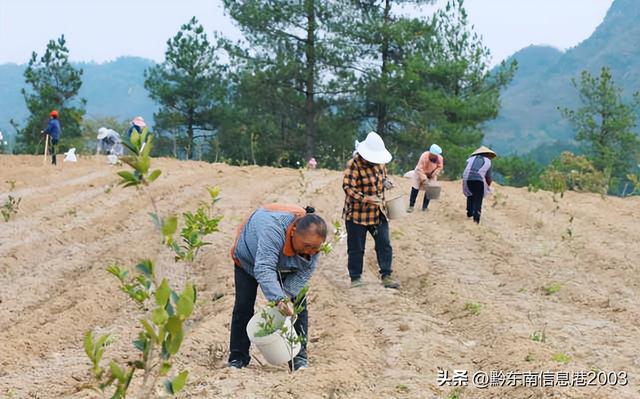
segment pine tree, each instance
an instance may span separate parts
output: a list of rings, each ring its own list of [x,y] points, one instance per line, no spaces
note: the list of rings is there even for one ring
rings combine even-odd
[[[218,59],[215,46],[209,41],[202,25],[193,17],[188,23],[184,24],[176,35],[167,41],[167,48],[164,62],[145,71],[145,87],[149,92],[152,99],[159,103],[161,107],[155,117],[156,124],[155,130],[172,133],[174,142],[182,144],[187,159],[193,159],[196,139],[203,139],[211,136],[219,121],[219,107],[225,96],[226,86],[224,79],[223,68]]]
[[[11,119],[11,123],[17,131],[16,153],[39,153],[41,149],[42,137],[41,130],[46,127],[50,111],[54,109],[59,110],[59,117],[62,128],[61,143],[61,149],[78,140],[81,136],[81,124],[85,111],[86,100],[76,98],[82,83],[81,77],[83,71],[70,65],[69,60],[69,50],[66,46],[64,35],[56,40],[50,40],[43,56],[39,58],[34,51],[24,73],[26,83],[31,86],[30,90],[23,89],[22,92],[30,115],[24,128],[20,128],[17,122]]]
[[[281,149],[278,163],[291,165],[315,155],[318,150],[320,122],[336,115],[335,99],[343,93],[342,81],[345,74],[345,59],[349,54],[340,47],[340,39],[335,33],[337,20],[344,2],[336,1],[304,0],[291,2],[271,0],[225,0],[224,5],[229,14],[238,24],[244,35],[245,42],[234,45],[227,43],[227,47],[237,68],[236,96],[243,96],[241,113],[250,108],[253,121],[245,120],[244,128],[248,139],[252,137],[260,142],[260,146],[275,146]]]
[[[622,100],[622,90],[616,87],[609,69],[605,66],[601,71],[599,76],[594,77],[587,71],[581,72],[580,83],[573,79],[572,83],[579,92],[582,107],[574,110],[566,108],[558,108],[562,115],[576,127],[576,139],[586,145],[586,153],[596,169],[604,174],[608,178],[610,192],[619,194],[622,184],[627,181],[627,174],[637,171],[637,165],[640,160],[640,140],[635,130],[637,117],[636,113],[640,102],[640,93],[633,94],[633,101],[627,104]]]

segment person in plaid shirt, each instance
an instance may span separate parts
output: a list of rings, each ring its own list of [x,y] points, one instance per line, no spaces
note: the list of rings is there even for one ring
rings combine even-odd
[[[386,149],[382,139],[376,132],[370,132],[362,143],[356,143],[357,147],[352,159],[348,161],[343,180],[343,189],[346,195],[343,211],[347,233],[348,261],[348,269],[352,287],[358,287],[363,285],[361,277],[363,269],[363,261],[367,231],[371,234],[375,241],[375,248],[382,281],[384,287],[398,289],[400,284],[392,278],[392,247],[390,243],[389,228],[386,216],[386,208],[384,190],[393,187],[388,179],[385,164],[391,161],[392,156]]]

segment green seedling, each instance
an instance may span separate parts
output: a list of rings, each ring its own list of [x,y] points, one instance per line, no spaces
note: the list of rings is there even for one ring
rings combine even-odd
[[[566,364],[568,364],[571,360],[571,359],[567,354],[563,353],[558,353],[554,355],[553,355],[551,359],[559,363]]]
[[[332,222],[333,232],[333,238],[334,242],[337,242],[342,237],[343,233],[343,229],[342,222],[339,220],[335,220]]]
[[[543,286],[543,290],[546,295],[551,295],[557,293],[561,288],[561,284],[556,282],[553,283],[548,286],[544,287]]]
[[[157,169],[149,172],[151,161],[150,153],[153,146],[153,136],[144,128],[140,134],[135,129],[132,133],[129,142],[124,141],[123,144],[131,151],[132,155],[128,155],[121,158],[122,161],[133,168],[133,171],[121,171],[117,173],[121,178],[119,184],[125,187],[132,187],[141,188],[148,185],[157,179],[160,175],[161,171]]]
[[[409,388],[404,384],[397,384],[395,388],[398,393],[407,393],[409,392]]]
[[[17,199],[10,195],[9,194],[7,199],[0,209],[0,213],[1,213],[5,222],[7,222],[18,212],[20,203],[22,198],[17,198]]]
[[[460,392],[461,391],[457,388],[455,388],[447,397],[447,399],[461,399]]]
[[[530,362],[534,361],[535,359],[535,357],[533,353],[529,352],[525,358],[524,359],[525,361]]]
[[[534,331],[530,337],[532,341],[537,342],[543,343],[546,342],[546,335],[544,330],[540,331]]]
[[[334,244],[338,242],[342,235],[342,225],[339,220],[335,220],[332,222],[333,230],[333,234],[331,240],[323,243],[320,248],[320,252],[326,255],[330,254],[333,250]]]
[[[289,329],[284,323],[276,324],[272,315],[265,311],[263,311],[261,315],[262,319],[259,323],[260,329],[253,335],[257,337],[267,336],[277,332],[279,332],[285,340],[289,350],[291,360],[293,363],[293,352],[296,345],[304,343],[306,341],[306,337],[302,333],[298,334],[294,331],[289,331]],[[308,286],[304,286],[293,301],[293,306],[294,312],[293,319],[295,320],[298,316],[305,308],[305,303],[307,299],[307,295],[309,288]],[[274,307],[277,305],[273,302],[269,302],[268,306]],[[284,301],[288,302],[289,298],[285,298]],[[293,369],[289,369],[292,373]]]
[[[256,332],[254,335],[256,337],[263,337],[271,335],[277,331],[282,328],[283,323],[276,324],[274,320],[276,318],[267,311],[263,310],[261,315],[262,319],[258,324],[260,328]]]
[[[481,310],[481,306],[479,303],[471,302],[467,302],[465,305],[464,310],[468,311],[470,314],[475,315],[479,315]]]
[[[176,261],[192,262],[202,247],[212,244],[203,240],[203,237],[219,230],[218,226],[223,216],[212,216],[214,205],[219,199],[220,188],[214,187],[208,187],[207,190],[210,197],[210,203],[202,203],[195,213],[189,212],[183,213],[184,225],[180,233],[181,243],[175,240],[174,235],[177,230],[178,224],[178,218],[173,215],[163,219],[159,218],[156,214],[151,214],[153,221],[160,230],[163,236],[163,243],[174,251]]]
[[[320,248],[320,252],[326,255],[330,254],[333,250],[333,247],[331,243],[327,242],[323,242]]]
[[[106,368],[101,365],[103,354],[109,343],[109,335],[94,337],[92,331],[86,332],[84,343],[85,351],[92,364],[91,374],[95,382],[88,387],[102,393],[111,390],[112,399],[126,398],[132,385],[140,392],[135,397],[157,397],[158,379],[165,378],[163,385],[167,394],[174,395],[183,389],[188,380],[188,370],[174,371],[173,358],[178,354],[185,335],[185,324],[193,312],[197,297],[196,287],[188,281],[181,292],[174,291],[166,278],[161,280],[157,277],[155,264],[150,258],[138,261],[133,273],[113,263],[105,270],[118,279],[120,289],[143,311],[143,317],[138,320],[140,329],[133,345],[138,354],[122,365],[112,360]],[[218,199],[219,189],[207,187],[211,200],[210,205],[203,206],[194,213],[184,213],[185,225],[181,232],[182,243],[178,244],[172,239],[178,225],[178,218],[174,216],[163,218],[159,216],[153,197],[149,196],[154,209],[152,217],[162,235],[164,243],[176,252],[176,261],[192,262],[201,247],[210,243],[202,242],[202,236],[216,231],[220,218],[211,215],[213,205]],[[143,190],[160,176],[160,170],[149,171],[151,163],[149,153],[152,146],[153,137],[145,129],[142,134],[132,132],[131,143],[124,143],[134,155],[123,158],[125,162],[132,167],[133,171],[117,172],[121,178],[120,185]],[[141,377],[143,381],[132,384],[133,377]]]

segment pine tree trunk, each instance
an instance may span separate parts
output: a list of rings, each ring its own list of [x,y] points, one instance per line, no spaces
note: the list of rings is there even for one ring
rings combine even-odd
[[[307,29],[306,52],[306,89],[305,110],[307,137],[306,138],[306,151],[305,155],[307,160],[314,156],[316,141],[316,133],[317,131],[314,98],[315,72],[316,62],[315,47],[315,0],[305,0],[305,6],[307,17]]]
[[[189,160],[193,159],[193,138],[194,134],[193,127],[194,122],[193,113],[191,110],[189,113],[187,124],[188,122],[187,128],[188,140],[187,155],[187,159]]]
[[[388,26],[390,22],[391,0],[385,0],[384,19],[384,24],[386,28],[384,31],[381,48],[381,56],[382,60],[381,71],[381,88],[377,102],[377,123],[376,132],[383,137],[386,132],[388,108],[386,100],[386,93],[388,89],[388,64],[390,55],[389,52],[389,43],[390,39],[388,33]]]

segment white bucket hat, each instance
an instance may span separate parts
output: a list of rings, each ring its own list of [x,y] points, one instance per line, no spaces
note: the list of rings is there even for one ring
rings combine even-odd
[[[383,140],[378,134],[372,131],[367,136],[363,142],[357,143],[356,151],[366,160],[372,163],[379,164],[386,164],[392,160],[392,156],[390,152],[386,150]]]
[[[98,132],[97,139],[100,140],[104,139],[109,133],[109,129],[105,128],[106,127],[102,127],[98,129]]]
[[[429,150],[429,152],[434,154],[441,155],[442,153],[442,148],[438,145],[434,143],[435,144],[432,144]]]

